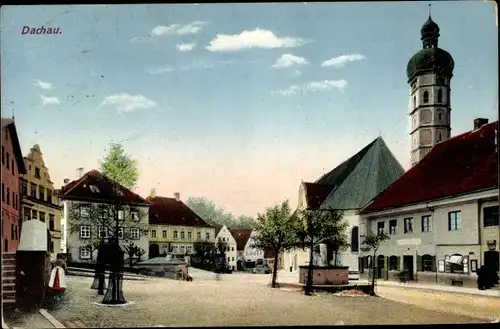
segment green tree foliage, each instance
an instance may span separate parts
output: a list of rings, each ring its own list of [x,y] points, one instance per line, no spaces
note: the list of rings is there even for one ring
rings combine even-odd
[[[107,177],[117,182],[121,185],[131,190],[135,189],[139,176],[138,162],[128,154],[127,155],[121,143],[111,143],[107,154],[101,163],[101,172]]]
[[[280,204],[267,208],[264,214],[259,214],[253,226],[255,231],[255,235],[253,241],[252,248],[263,250],[271,250],[274,254],[274,268],[272,272],[272,280],[271,287],[277,287],[276,279],[277,281],[278,259],[279,255],[282,251],[290,249],[296,246],[297,244],[296,236],[294,234],[294,223],[292,217],[292,213],[288,199]]]
[[[326,243],[329,241],[337,244],[337,248],[340,249],[344,242],[347,243],[347,231],[348,223],[343,220],[343,212],[338,210],[314,210],[307,209],[298,211],[294,226],[297,242],[300,247],[309,249],[309,261],[307,281],[305,287],[305,295],[312,295],[312,280],[314,261],[314,250],[317,245],[321,243]]]
[[[253,222],[253,218],[243,215],[236,217],[231,213],[225,211],[225,209],[216,205],[215,203],[203,197],[190,197],[185,203],[199,216],[203,219],[209,224],[215,226],[225,226],[229,228],[250,228]]]
[[[375,286],[376,266],[376,255],[379,248],[383,242],[390,239],[390,237],[387,233],[383,232],[379,232],[377,235],[373,235],[373,234],[366,236],[365,240],[362,243],[369,247],[373,251],[372,266],[372,273],[371,294],[375,296],[375,292],[374,288]]]

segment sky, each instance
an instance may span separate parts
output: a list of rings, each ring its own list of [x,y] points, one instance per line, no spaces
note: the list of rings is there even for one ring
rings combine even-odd
[[[125,150],[139,161],[140,177],[136,191],[145,198],[153,187],[158,195],[169,196],[178,191],[183,201],[192,196],[206,197],[236,215],[254,215],[287,198],[295,207],[301,181],[314,181],[381,135],[404,168],[408,168],[410,157],[409,116],[409,88],[406,75],[407,61],[422,48],[419,29],[429,16],[426,2],[352,3],[328,3],[132,5],[1,6],[1,94],[2,116],[10,117],[14,114],[23,153],[27,154],[34,144],[39,144],[56,189],[66,178],[75,179],[80,166],[85,172],[98,168],[110,142],[123,142]],[[432,2],[432,18],[441,28],[440,46],[452,54],[455,61],[454,77],[451,84],[452,136],[471,130],[474,118],[481,117],[498,120],[498,39],[494,5],[483,1]],[[57,34],[33,35],[22,31],[41,27],[59,29]]]

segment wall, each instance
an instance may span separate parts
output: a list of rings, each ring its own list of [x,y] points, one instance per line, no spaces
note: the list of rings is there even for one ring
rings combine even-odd
[[[216,238],[216,243],[220,240],[224,241],[225,240],[226,245],[227,243],[226,258],[227,264],[232,268],[236,269],[237,267],[237,246],[236,242],[234,238],[226,226],[223,226],[223,227],[218,234]]]
[[[14,154],[14,148],[12,142],[12,138],[9,129],[2,127],[1,132],[2,144],[1,142],[3,160],[1,168],[2,196],[2,239],[1,243],[3,252],[12,252],[16,251],[19,242],[20,234],[20,188],[19,173],[16,160]],[[15,202],[14,205],[13,198]]]
[[[149,243],[151,244],[155,243],[159,245],[160,249],[160,253],[173,251],[176,254],[185,254],[190,246],[193,253],[195,251],[193,245],[197,242],[206,242],[215,243],[215,228],[211,227],[193,227],[183,226],[161,225],[155,225],[149,225]],[[177,231],[177,238],[174,238],[174,232]],[[184,239],[181,238],[181,232],[184,232]],[[157,236],[153,238],[153,230]],[[209,235],[209,239],[206,239],[207,232]],[[182,251],[181,246],[184,246],[184,253]],[[166,231],[166,236],[163,235],[163,231]],[[189,232],[191,232],[191,238],[189,239]],[[198,237],[198,233],[200,233],[200,240]],[[170,250],[168,249],[170,245]]]

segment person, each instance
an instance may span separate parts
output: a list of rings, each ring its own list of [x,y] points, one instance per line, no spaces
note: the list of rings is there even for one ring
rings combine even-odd
[[[290,268],[290,272],[292,272],[293,267],[291,265]]]
[[[480,290],[484,290],[486,289],[485,280],[485,274],[486,276],[485,270],[485,266],[483,265],[477,270],[476,275],[477,273],[477,279],[478,289]]]

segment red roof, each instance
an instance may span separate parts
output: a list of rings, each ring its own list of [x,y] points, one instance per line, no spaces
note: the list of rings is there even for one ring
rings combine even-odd
[[[248,241],[253,230],[248,228],[240,228],[236,229],[231,229],[229,230],[232,235],[236,241],[237,245],[237,250],[244,250],[247,242]]]
[[[306,201],[309,208],[316,209],[320,207],[323,202],[334,188],[334,186],[325,184],[313,183],[308,183],[304,182],[305,188]]]
[[[212,227],[199,216],[196,213],[180,200],[179,201],[175,198],[161,197],[157,196],[153,198],[149,197],[145,199],[151,203],[149,210],[149,224],[151,224],[181,226],[196,227]]]
[[[396,181],[377,196],[373,200],[361,213],[368,213],[431,200],[439,199],[498,187],[498,156],[495,143],[495,131],[498,127],[498,121],[484,125],[479,129],[465,133],[438,144],[419,162]]]
[[[26,174],[26,168],[24,162],[21,148],[14,119],[5,118],[1,118],[1,126],[2,130],[7,129],[9,132],[16,162],[19,174]]]
[[[140,196],[103,175],[97,170],[91,170],[79,179],[71,182],[60,189],[60,197],[63,199],[89,200],[102,201],[113,201],[119,198],[125,202],[147,204],[147,201]],[[119,195],[116,190],[117,186],[124,195]],[[91,186],[97,187],[97,190],[92,191]]]

